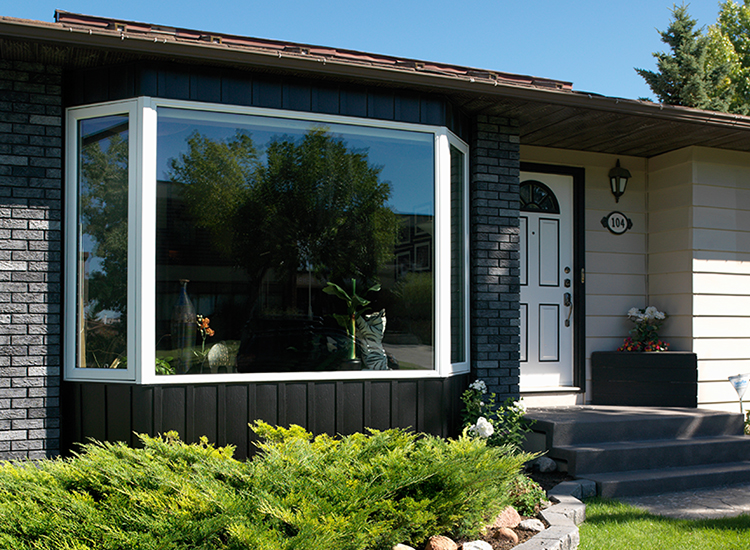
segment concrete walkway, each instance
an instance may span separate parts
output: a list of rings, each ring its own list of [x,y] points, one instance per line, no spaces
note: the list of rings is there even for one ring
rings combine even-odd
[[[672,518],[685,519],[712,519],[724,517],[732,517],[750,513],[750,484],[736,485],[661,494],[636,497],[623,497],[616,499],[646,510],[654,514]]]

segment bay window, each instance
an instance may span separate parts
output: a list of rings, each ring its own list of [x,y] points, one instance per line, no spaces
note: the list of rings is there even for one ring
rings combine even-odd
[[[66,378],[164,383],[180,381],[334,379],[443,376],[468,370],[468,293],[467,147],[445,128],[375,120],[147,98],[68,109],[68,148],[66,244]]]

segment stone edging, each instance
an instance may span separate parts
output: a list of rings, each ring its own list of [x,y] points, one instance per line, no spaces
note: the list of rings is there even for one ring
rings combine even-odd
[[[551,526],[517,547],[513,550],[576,550],[580,541],[578,525],[585,521],[585,505],[580,499],[596,495],[596,483],[589,480],[575,480],[560,483],[548,492],[548,497],[554,504],[540,513],[543,518]]]

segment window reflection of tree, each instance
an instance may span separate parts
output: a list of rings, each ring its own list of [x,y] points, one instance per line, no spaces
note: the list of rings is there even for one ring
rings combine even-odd
[[[81,366],[100,368],[124,367],[127,344],[126,321],[127,289],[128,207],[128,153],[127,120],[122,117],[111,117],[112,124],[101,130],[85,134],[87,123],[83,121],[79,165],[80,174],[79,199],[80,231],[79,276],[83,286],[79,289],[81,304],[81,315],[84,328],[79,350]]]
[[[385,263],[392,262],[398,223],[396,216],[387,204],[391,191],[390,183],[379,180],[381,168],[370,165],[366,151],[348,149],[345,141],[323,129],[311,129],[299,138],[284,136],[273,138],[266,146],[262,156],[249,133],[237,132],[230,140],[214,140],[196,132],[188,140],[186,152],[171,160],[170,180],[179,187],[180,198],[196,226],[209,234],[211,244],[220,255],[247,273],[252,316],[261,317],[263,306],[285,316],[311,319],[322,311],[313,311],[313,302],[327,300],[321,292],[318,296],[307,295],[314,283],[317,290],[328,280],[342,284],[352,278],[372,283]]]

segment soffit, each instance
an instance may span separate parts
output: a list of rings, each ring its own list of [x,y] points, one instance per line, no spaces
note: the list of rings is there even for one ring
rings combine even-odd
[[[209,34],[181,29],[58,12],[60,22],[49,23],[0,17],[0,58],[56,65],[68,68],[84,68],[146,60],[179,62],[273,73],[420,91],[444,95],[468,114],[494,115],[518,120],[521,144],[634,156],[649,157],[693,145],[750,152],[750,117],[739,116],[609,97],[574,91],[568,82],[330,48],[225,35]]]

